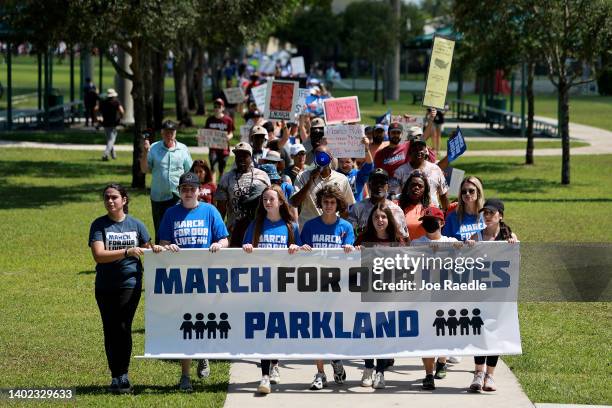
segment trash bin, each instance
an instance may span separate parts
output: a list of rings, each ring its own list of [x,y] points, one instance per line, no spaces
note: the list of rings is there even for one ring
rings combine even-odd
[[[64,103],[63,100],[63,96],[58,89],[54,89],[47,94],[47,105],[49,110],[49,114],[48,119],[51,124],[63,124],[64,118],[64,112],[62,107]]]
[[[500,98],[499,97],[495,98],[487,99],[486,104],[488,108],[491,108],[505,111],[507,106],[507,102],[505,98]],[[502,119],[502,115],[494,112],[486,111],[486,119],[488,123],[500,123]]]

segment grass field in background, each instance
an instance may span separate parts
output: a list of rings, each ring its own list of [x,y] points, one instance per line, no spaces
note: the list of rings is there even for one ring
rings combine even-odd
[[[570,120],[573,122],[612,130],[612,96],[603,97],[599,96],[572,96],[570,98]],[[14,109],[33,108],[37,107],[37,66],[36,57],[30,56],[20,56],[13,58],[13,81],[15,102]],[[423,114],[423,108],[418,105],[412,105],[412,94],[406,91],[402,92],[398,102],[391,101],[384,106],[381,102],[381,97],[379,92],[379,102],[373,102],[373,91],[356,91],[339,89],[334,91],[334,96],[358,95],[364,123],[374,123],[373,118],[386,112],[387,108],[391,108],[394,114],[406,113],[415,114]],[[69,99],[69,59],[65,59],[61,62],[55,57],[53,67],[53,86],[62,92],[66,103]],[[535,102],[535,115],[557,118],[557,99],[555,95],[547,94],[537,94]],[[103,72],[103,86],[99,87],[99,57],[93,57],[93,79],[98,88],[104,90],[114,86],[115,70],[108,61],[104,61]],[[174,81],[172,77],[166,77],[165,84],[166,93],[165,98],[165,105],[169,115],[173,115],[174,95]],[[75,76],[76,96],[78,100],[80,79],[78,58],[75,63]],[[6,64],[2,63],[0,67],[0,81],[6,88]],[[475,94],[464,94],[463,99],[477,101],[479,96]],[[520,112],[520,97],[516,96],[515,101],[514,112]],[[6,96],[0,99],[0,109],[6,109]],[[456,93],[449,93],[448,100],[455,98]],[[197,118],[196,123],[203,123],[203,119]],[[510,109],[509,99],[507,109]],[[345,81],[350,84],[350,80]]]
[[[0,153],[0,172],[4,175],[0,187],[0,216],[7,239],[0,254],[0,326],[5,328],[0,334],[0,387],[19,386],[76,387],[78,406],[194,406],[221,407],[224,401],[229,372],[228,362],[213,362],[211,379],[195,383],[196,392],[190,395],[179,394],[176,389],[180,369],[178,363],[155,360],[132,360],[130,375],[136,387],[136,395],[119,397],[105,394],[109,378],[104,352],[102,330],[93,290],[95,264],[87,244],[89,226],[93,219],[105,213],[100,191],[110,180],[130,184],[130,157],[121,154],[117,161],[101,162],[96,152],[31,149],[2,149]],[[609,242],[612,227],[609,216],[612,193],[612,174],[600,170],[612,167],[612,155],[599,156],[577,156],[572,158],[572,185],[560,186],[560,157],[538,157],[534,166],[523,166],[521,158],[460,158],[456,166],[483,178],[487,197],[499,196],[506,201],[506,220],[523,242],[569,242],[576,241]],[[609,320],[612,310],[610,303],[525,303],[520,304],[519,311],[524,355],[506,358],[531,400],[541,402],[606,404],[612,400],[607,363],[611,350]],[[130,212],[152,229],[149,198],[144,192],[131,191]],[[143,306],[141,302],[134,324],[134,355],[142,355],[144,337]],[[253,366],[253,382],[258,379],[259,371]]]

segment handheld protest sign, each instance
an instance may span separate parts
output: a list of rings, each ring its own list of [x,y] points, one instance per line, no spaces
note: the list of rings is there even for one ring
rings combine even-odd
[[[460,187],[465,175],[465,171],[449,166],[444,170],[444,174],[446,182],[449,187],[448,191],[448,195],[452,197],[460,197]]]
[[[446,96],[447,92],[451,69],[455,41],[441,36],[434,36],[429,67],[426,84],[423,101],[423,106],[434,107],[440,109],[445,109]]]
[[[199,129],[197,134],[198,146],[205,146],[210,148],[219,149],[227,149],[228,145],[227,133],[224,131],[216,129]]]
[[[307,108],[306,100],[308,96],[310,96],[310,89],[300,88],[298,90],[298,97],[295,105],[294,116],[298,116],[304,114]]]
[[[301,56],[296,56],[298,57],[294,57],[290,60],[292,72],[294,74],[306,74],[305,66],[303,57]]]
[[[249,139],[250,133],[252,126],[247,125],[243,125],[241,126],[240,127],[240,141],[243,142],[250,143]]]
[[[268,84],[263,84],[252,88],[251,93],[256,104],[258,110],[264,113],[266,104],[266,96]]]
[[[333,125],[331,126],[325,126],[324,132],[327,143],[328,151],[336,158],[365,158],[365,147],[361,141],[364,134],[364,125]]]
[[[467,149],[467,145],[463,136],[460,128],[458,126],[453,135],[448,139],[447,144],[447,154],[449,163],[455,160],[463,154]]]
[[[269,120],[272,119],[290,121],[293,116],[298,96],[298,83],[291,81],[278,81],[274,81],[268,82],[266,93],[266,101],[265,105],[264,118]]]
[[[325,122],[330,125],[332,124],[351,123],[360,122],[361,120],[359,104],[357,96],[351,96],[349,97],[323,99],[323,109]]]
[[[244,100],[244,95],[242,89],[239,87],[236,87],[232,88],[227,88],[222,91],[224,92],[227,102],[230,104],[239,104],[243,102]]]

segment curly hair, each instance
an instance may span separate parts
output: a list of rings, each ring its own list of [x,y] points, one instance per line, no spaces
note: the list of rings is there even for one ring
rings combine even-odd
[[[430,187],[427,178],[424,173],[418,170],[414,170],[409,176],[405,182],[401,192],[399,201],[399,205],[404,211],[409,205],[413,204],[410,198],[410,184],[413,179],[418,178],[422,180],[424,184],[424,190],[420,202],[424,208],[428,207],[430,204]]]
[[[336,198],[336,212],[342,213],[346,211],[348,207],[346,201],[338,187],[331,185],[326,185],[316,193],[316,207],[322,209],[322,202],[323,198]]]

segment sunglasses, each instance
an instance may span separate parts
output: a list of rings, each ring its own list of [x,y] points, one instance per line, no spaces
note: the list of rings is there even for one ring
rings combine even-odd
[[[476,193],[478,191],[475,189],[471,188],[469,189],[462,189],[461,192],[463,194],[469,194],[471,195]]]

